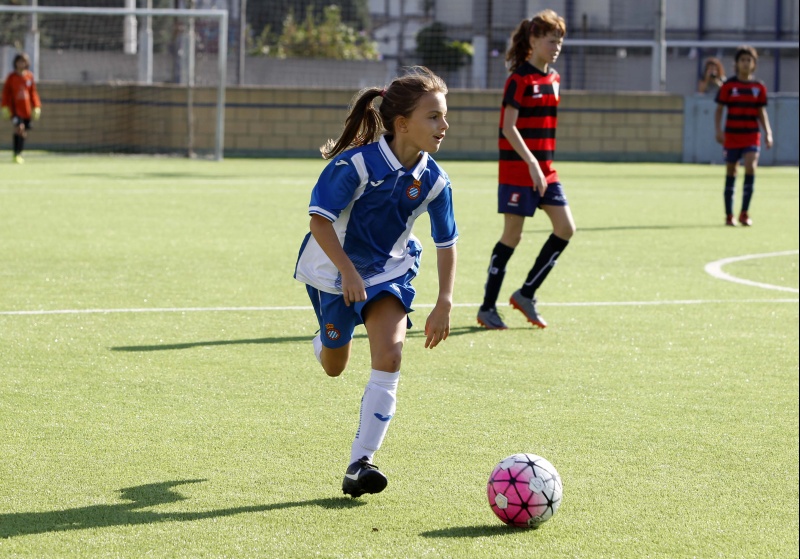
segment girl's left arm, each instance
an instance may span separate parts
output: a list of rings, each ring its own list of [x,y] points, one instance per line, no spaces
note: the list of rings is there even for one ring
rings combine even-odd
[[[448,337],[450,330],[450,312],[452,307],[457,255],[456,246],[453,245],[447,248],[437,249],[437,263],[439,282],[439,292],[436,303],[426,322],[425,329],[426,339],[425,348],[433,348]]]
[[[773,138],[766,107],[762,106],[760,109],[758,119],[764,131],[765,138],[764,138],[767,149],[772,148],[773,142]]]

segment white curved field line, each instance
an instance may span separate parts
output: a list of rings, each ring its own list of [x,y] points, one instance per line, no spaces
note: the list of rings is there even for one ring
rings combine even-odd
[[[787,251],[747,255],[735,257],[731,257],[715,261],[708,264],[704,268],[707,273],[716,278],[723,280],[761,288],[796,293],[800,292],[797,288],[773,285],[739,278],[722,271],[722,267],[730,263],[760,258],[794,255],[800,253],[798,250]]]

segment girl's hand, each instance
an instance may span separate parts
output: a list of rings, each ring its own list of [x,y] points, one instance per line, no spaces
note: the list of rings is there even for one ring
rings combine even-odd
[[[353,269],[352,273],[342,273],[342,294],[344,299],[345,305],[349,307],[351,303],[365,301],[367,297],[363,280],[359,274]]]
[[[445,305],[438,302],[437,303],[426,321],[425,330],[426,337],[425,348],[433,348],[448,337],[450,332],[450,306]]]
[[[546,179],[537,161],[529,164],[529,172],[533,182],[534,188],[536,189],[540,196],[543,196],[547,188]]]

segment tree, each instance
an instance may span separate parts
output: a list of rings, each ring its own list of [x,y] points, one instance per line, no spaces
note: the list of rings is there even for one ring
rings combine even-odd
[[[349,60],[377,59],[379,55],[377,45],[364,34],[343,23],[341,16],[341,10],[336,4],[324,7],[321,22],[315,18],[313,7],[307,6],[305,20],[301,23],[297,22],[290,11],[283,24],[282,32],[277,42],[276,56],[283,58],[291,57],[322,58]]]
[[[474,54],[473,48],[470,43],[447,39],[447,30],[444,24],[435,22],[421,30],[417,35],[417,53],[422,59],[423,64],[435,70],[455,70],[466,64]]]
[[[322,18],[325,7],[331,4],[332,0],[267,0],[253,1],[247,1],[246,12],[248,24],[255,36],[260,36],[271,32],[280,35],[284,22],[289,14],[305,14],[310,7],[316,18]],[[367,0],[342,0],[335,3],[340,7],[342,21],[360,31],[364,30],[369,28],[370,22]]]

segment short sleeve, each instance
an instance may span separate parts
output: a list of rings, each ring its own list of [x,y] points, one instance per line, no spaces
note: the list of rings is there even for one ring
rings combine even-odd
[[[521,106],[522,101],[521,97],[524,92],[524,88],[519,85],[518,76],[515,74],[508,78],[505,89],[503,100],[503,106],[510,106],[519,109]]]
[[[309,207],[309,215],[319,215],[328,219],[332,222],[336,220],[341,212],[348,206],[359,183],[358,172],[346,154],[332,160],[323,171],[312,191]]]

